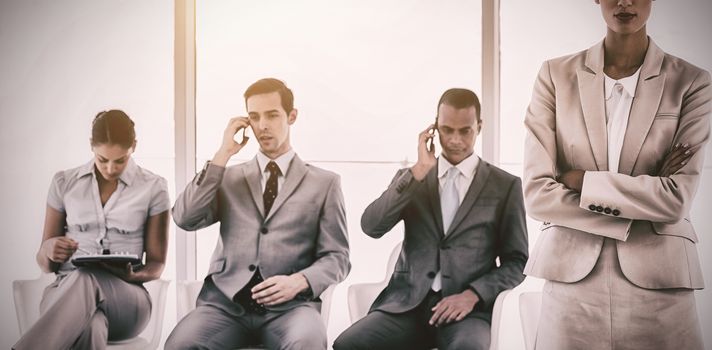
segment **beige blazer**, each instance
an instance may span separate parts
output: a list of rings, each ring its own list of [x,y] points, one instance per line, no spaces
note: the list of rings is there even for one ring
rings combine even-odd
[[[710,135],[710,102],[712,95],[709,73],[661,50],[651,39],[640,74],[622,150],[618,173],[608,172],[606,120],[604,94],[604,50],[602,42],[584,51],[545,62],[540,69],[525,120],[527,130],[524,171],[524,192],[526,208],[531,217],[543,222],[542,230],[525,270],[528,275],[561,282],[576,282],[587,276],[594,266],[601,250],[604,237],[615,238],[622,272],[632,283],[647,289],[704,287],[696,246],[698,239],[688,214],[699,183],[704,157],[704,146]],[[656,177],[665,155],[678,143],[689,143],[696,153],[684,167],[670,177]],[[587,170],[581,194],[566,188],[556,180],[557,176],[570,169]]]
[[[305,276],[311,288],[311,296],[317,298],[328,286],[342,281],[350,271],[349,252],[344,202],[338,174],[304,163],[296,154],[285,176],[285,180],[268,215],[264,215],[262,191],[260,183],[260,172],[256,158],[244,163],[226,168],[209,164],[187,187],[177,198],[173,211],[173,218],[177,225],[186,230],[198,230],[220,221],[220,236],[212,258],[209,274],[220,291],[230,298],[247,284],[258,267],[264,279],[276,275],[287,275],[298,272]],[[301,297],[268,309],[283,310],[320,300]]]

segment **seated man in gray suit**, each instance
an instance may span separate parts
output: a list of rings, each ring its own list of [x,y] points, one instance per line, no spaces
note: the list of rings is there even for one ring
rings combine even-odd
[[[435,346],[440,349],[488,349],[490,341],[490,326],[492,307],[499,292],[517,286],[524,278],[522,271],[528,258],[528,243],[520,179],[480,159],[474,152],[474,145],[481,128],[479,99],[472,91],[464,89],[450,89],[443,94],[439,102],[436,122],[419,135],[417,163],[413,167],[399,170],[387,190],[366,208],[361,220],[362,229],[368,235],[377,239],[388,232],[402,219],[405,225],[403,247],[389,283],[376,299],[367,316],[350,327],[335,342],[334,349],[429,349]],[[436,158],[432,143],[437,129],[442,149],[441,157]]]
[[[232,118],[224,132],[222,145],[213,158],[177,199],[172,213],[177,225],[186,230],[198,230],[220,221],[220,236],[195,309],[179,322],[166,342],[165,349],[232,349],[260,343],[270,349],[326,349],[327,344],[325,327],[320,316],[320,294],[330,285],[342,281],[350,270],[344,203],[338,175],[304,163],[290,147],[290,126],[296,121],[297,111],[293,106],[293,93],[278,79],[262,79],[251,85],[244,94],[248,116]],[[248,139],[238,143],[233,139],[237,133],[250,126],[261,147],[255,158],[247,162],[226,168],[227,161],[242,149]]]

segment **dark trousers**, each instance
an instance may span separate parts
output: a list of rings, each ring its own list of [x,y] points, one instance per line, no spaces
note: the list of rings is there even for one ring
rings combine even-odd
[[[430,349],[436,346],[439,350],[452,349],[488,349],[490,342],[490,323],[486,320],[470,316],[461,321],[438,327],[430,326],[428,322],[433,314],[431,310],[441,299],[441,294],[431,291],[417,307],[404,313],[395,314],[378,311],[374,311],[355,323],[341,334],[336,340],[333,346],[334,350],[381,349]]]

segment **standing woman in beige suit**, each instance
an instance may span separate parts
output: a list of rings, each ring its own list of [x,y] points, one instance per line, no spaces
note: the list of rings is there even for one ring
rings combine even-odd
[[[652,9],[652,0],[596,0],[607,25],[607,32],[603,41],[584,51],[545,62],[539,72],[525,122],[528,132],[525,151],[524,192],[527,212],[534,218],[543,222],[542,230],[525,270],[525,274],[546,279],[536,342],[536,349],[703,349],[693,290],[704,287],[696,246],[698,240],[689,213],[699,183],[704,157],[704,147],[710,136],[710,73],[665,52],[646,34],[646,24]]]
[[[131,157],[136,145],[134,123],[122,110],[111,110],[98,113],[92,124],[91,147],[94,157],[82,166],[58,172],[53,178],[48,195],[42,242],[36,256],[37,263],[44,272],[55,272],[57,279],[45,289],[40,306],[41,317],[12,348],[17,349],[105,349],[109,340],[123,340],[139,335],[148,322],[151,311],[151,300],[142,283],[159,278],[165,265],[170,202],[165,179],[138,166]],[[141,265],[98,263],[92,266],[74,266],[72,258],[89,254],[109,254],[122,252],[130,253],[141,257],[145,251],[145,263]]]

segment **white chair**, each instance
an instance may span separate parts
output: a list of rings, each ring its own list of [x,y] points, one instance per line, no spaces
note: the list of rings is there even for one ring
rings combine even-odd
[[[521,323],[525,342],[525,350],[533,350],[535,343],[540,313],[542,293],[540,292],[522,292],[519,297],[519,307]]]
[[[177,306],[178,320],[180,320],[196,307],[196,301],[203,284],[203,280],[194,280],[192,281],[178,281],[176,286],[177,298]],[[328,323],[332,301],[332,296],[335,286],[336,285],[331,285],[321,294],[320,299],[322,300],[321,311],[321,316],[325,326],[328,327]],[[262,350],[265,348],[259,347],[255,348],[239,348],[242,350]]]
[[[155,280],[144,284],[152,299],[152,310],[149,322],[143,331],[136,337],[122,341],[110,341],[107,349],[116,350],[152,350],[158,348],[161,338],[167,289],[170,281],[164,280]],[[39,307],[43,292],[46,286],[56,279],[54,274],[42,274],[39,278],[32,280],[19,280],[13,281],[13,293],[15,306],[20,334],[24,334],[40,317]]]
[[[375,300],[378,295],[386,286],[392,274],[402,247],[402,242],[394,247],[389,258],[385,277],[382,281],[374,283],[360,283],[349,286],[347,293],[347,298],[349,309],[350,322],[354,323],[360,319],[365,317],[371,305]],[[500,327],[502,323],[501,316],[504,300],[512,290],[503,290],[497,297],[493,309],[491,327],[491,337],[490,350],[497,350],[499,347],[499,339]]]
[[[364,317],[365,317],[371,305],[375,300],[378,295],[386,286],[392,274],[402,247],[402,241],[393,248],[387,264],[385,277],[382,281],[373,283],[361,283],[349,285],[347,292],[347,298],[350,320],[352,324]]]

